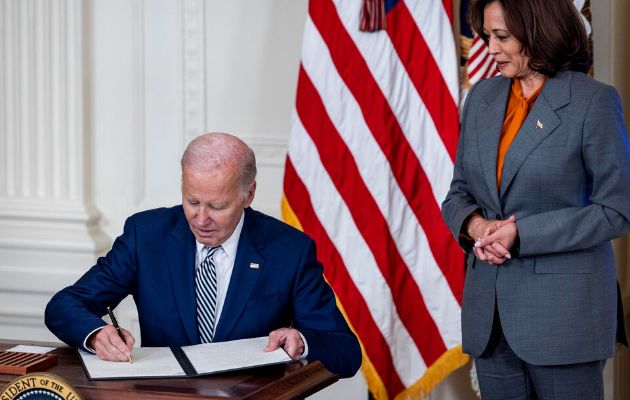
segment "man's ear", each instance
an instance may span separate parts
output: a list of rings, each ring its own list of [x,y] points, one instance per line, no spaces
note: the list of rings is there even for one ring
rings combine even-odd
[[[255,195],[256,187],[256,182],[254,179],[249,185],[247,190],[246,197],[244,203],[243,208],[246,208],[250,206],[253,201]]]

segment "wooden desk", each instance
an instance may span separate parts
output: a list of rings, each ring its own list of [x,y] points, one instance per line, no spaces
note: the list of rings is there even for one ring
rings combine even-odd
[[[106,399],[110,400],[123,399],[138,399],[142,400],[155,399],[245,399],[251,400],[274,399],[300,399],[310,395],[337,381],[339,377],[326,370],[320,362],[309,363],[304,365],[298,362],[193,378],[93,381],[87,379],[76,351],[58,343],[50,343],[0,340],[0,350],[5,350],[19,344],[60,347],[50,353],[58,355],[58,365],[45,370],[63,378],[76,388],[84,400],[93,399]],[[0,374],[0,391],[17,376]]]

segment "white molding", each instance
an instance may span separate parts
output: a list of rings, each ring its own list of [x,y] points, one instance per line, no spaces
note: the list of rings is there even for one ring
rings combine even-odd
[[[86,170],[85,158],[84,156],[86,139],[88,135],[85,122],[86,100],[83,83],[85,71],[83,67],[85,62],[83,36],[83,0],[67,0],[67,26],[66,37],[68,50],[66,70],[68,96],[67,129],[67,161],[68,175],[67,179],[68,189],[67,195],[69,199],[79,199],[83,200],[86,196],[85,187],[86,171],[88,175],[90,170]]]
[[[17,8],[17,16],[16,20],[18,29],[16,37],[18,45],[18,56],[14,59],[19,76],[18,85],[19,92],[14,94],[18,109],[19,129],[16,133],[18,146],[16,148],[17,161],[15,174],[19,174],[20,182],[20,194],[27,197],[31,195],[30,191],[31,177],[31,168],[33,164],[29,162],[32,157],[29,153],[36,145],[31,145],[32,130],[30,125],[32,121],[28,111],[33,109],[33,102],[36,97],[33,86],[34,63],[35,53],[34,47],[31,42],[33,21],[30,17],[32,12],[32,4],[28,2],[20,2]]]
[[[205,131],[206,127],[206,100],[205,96],[206,84],[206,65],[205,58],[206,54],[205,33],[205,8],[203,0],[184,0],[180,2],[182,23],[183,91],[183,132],[184,146],[192,139]]]
[[[94,208],[79,201],[73,201],[49,199],[41,199],[33,198],[27,199],[5,198],[0,200],[0,220],[41,220],[54,222],[57,221],[73,223],[89,223],[96,220],[100,217],[100,213]]]
[[[5,69],[5,75],[1,77],[4,83],[3,88],[4,92],[3,101],[5,109],[5,125],[2,137],[6,138],[4,150],[5,154],[5,165],[2,172],[5,173],[5,185],[2,195],[13,196],[17,193],[17,184],[15,174],[12,172],[16,169],[14,165],[16,157],[15,153],[17,109],[18,104],[14,99],[19,89],[17,83],[17,76],[19,69],[17,62],[3,62]],[[3,53],[0,59],[4,60],[15,59],[17,52],[17,19],[14,14],[14,10],[16,10],[15,3],[6,1],[1,3],[4,6],[3,13],[4,20],[2,24],[4,31],[5,41],[6,47],[2,47]]]
[[[20,305],[19,306],[2,304],[0,307],[0,337],[7,339],[34,340],[51,342],[49,341],[59,341],[46,327],[44,321],[44,308],[40,305],[33,304],[28,306]]]
[[[90,177],[89,165],[85,161],[89,135],[86,127],[85,58],[84,4],[83,0],[61,0],[57,2],[33,1],[3,1],[7,37],[9,45],[1,48],[0,58],[8,72],[0,78],[4,80],[0,96],[7,105],[5,109],[7,120],[0,133],[6,140],[5,185],[0,193],[0,254],[23,249],[46,249],[54,251],[72,251],[83,254],[99,252],[109,246],[109,239],[98,229],[100,215],[89,200],[86,182]],[[23,261],[26,266],[30,261],[27,256]]]
[[[257,163],[258,167],[275,167],[284,168],[285,161],[288,147],[288,138],[285,136],[275,135],[277,136],[264,136],[266,137],[242,135],[239,137],[250,146],[256,155]]]
[[[51,268],[43,265],[39,267],[9,266],[0,266],[0,275],[4,277],[0,282],[0,292],[5,292],[15,291],[18,287],[20,296],[39,295],[50,295],[57,292],[60,289],[76,281],[81,275],[81,271],[72,271],[60,268]],[[28,286],[23,283],[28,281]]]
[[[25,325],[38,327],[42,327],[42,323],[44,316],[44,311],[36,307],[13,306],[0,305],[0,325],[10,325],[21,326]]]
[[[135,168],[134,183],[134,204],[138,205],[143,201],[146,196],[146,121],[145,97],[146,92],[145,33],[145,4],[144,0],[135,0],[132,4],[132,18],[134,22],[134,27],[132,34],[133,59],[132,80],[135,86],[133,92],[133,105],[134,109],[133,122],[133,146],[135,150],[134,157]]]
[[[53,83],[49,97],[52,104],[52,117],[51,128],[53,137],[52,160],[53,180],[52,196],[56,198],[68,198],[68,193],[67,177],[69,174],[67,162],[68,156],[67,150],[68,114],[67,106],[73,93],[68,92],[68,81],[66,72],[68,68],[68,56],[67,51],[68,45],[66,41],[68,21],[66,17],[65,2],[61,1],[52,7],[51,20],[51,28],[50,47],[54,49],[51,64],[52,77]]]
[[[9,248],[15,250],[35,250],[61,252],[67,252],[91,254],[101,254],[109,248],[105,236],[101,243],[94,245],[89,242],[85,242],[70,240],[69,239],[63,240],[47,239],[49,238],[39,239],[36,244],[32,239],[25,236],[22,238],[4,238],[0,239],[0,248]]]
[[[3,195],[7,197],[46,197],[76,199],[84,197],[84,128],[83,9],[81,0],[65,0],[54,3],[27,1],[4,1],[6,45],[0,57],[7,71],[0,79],[6,80],[3,85],[2,100],[6,105],[6,125],[1,134],[6,137],[6,184]],[[51,136],[50,142],[43,139]]]
[[[6,138],[4,132],[8,132],[7,123],[7,109],[8,105],[4,101],[0,106],[0,196],[4,195],[7,186],[6,175],[8,171],[7,164],[7,158],[9,151]],[[7,7],[7,2],[0,2],[0,39],[0,54],[4,56],[8,53],[5,39],[6,37],[7,42],[11,42],[8,26],[4,20],[8,18]],[[7,89],[6,78],[8,65],[4,62],[0,62],[0,93],[4,94],[8,93]]]
[[[0,106],[0,196],[4,195],[7,187],[7,158],[10,152],[7,143],[6,135],[1,133],[9,130],[7,126],[7,119],[8,115],[7,110],[8,104],[4,101]],[[7,2],[0,2],[0,36],[3,40],[0,40],[0,54],[5,55],[8,53],[6,44],[11,43],[8,26],[5,20],[8,18],[7,7]],[[6,80],[8,65],[4,62],[0,62],[0,93],[4,94],[8,93]]]
[[[94,208],[78,202],[62,201],[54,201],[42,199],[0,199],[0,250],[7,249],[44,249],[56,251],[67,251],[83,253],[99,254],[111,245],[110,239],[99,228],[100,213]]]

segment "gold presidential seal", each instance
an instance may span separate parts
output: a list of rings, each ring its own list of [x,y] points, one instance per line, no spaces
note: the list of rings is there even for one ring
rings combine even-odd
[[[11,381],[3,390],[0,394],[0,400],[82,400],[78,393],[78,391],[62,378],[56,375],[48,373],[31,373],[19,377]]]

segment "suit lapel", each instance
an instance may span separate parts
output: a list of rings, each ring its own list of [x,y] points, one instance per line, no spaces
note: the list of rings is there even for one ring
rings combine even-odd
[[[511,183],[522,164],[536,147],[562,123],[555,111],[570,102],[570,86],[571,74],[566,72],[548,80],[536,101],[534,106],[528,115],[505,156],[504,165],[499,193],[500,199],[504,196]]]
[[[183,214],[171,234],[172,239],[167,246],[168,259],[174,293],[182,321],[189,339],[192,344],[199,344],[199,336],[197,327],[195,282],[194,277],[195,255],[196,249],[194,237],[191,232],[187,221]]]
[[[224,305],[216,329],[214,341],[223,341],[228,339],[231,332],[239,319],[242,312],[252,293],[261,274],[265,267],[264,262],[264,258],[258,252],[264,245],[263,235],[260,231],[255,213],[250,209],[246,209],[244,223],[239,240],[235,261]],[[252,263],[258,264],[258,268],[251,268]]]
[[[490,195],[498,210],[501,209],[496,185],[497,179],[497,159],[499,140],[504,117],[507,100],[511,84],[511,79],[501,79],[495,87],[484,97],[490,99],[488,103],[487,112],[477,117],[478,146],[478,150],[481,160],[483,175],[489,190]]]

